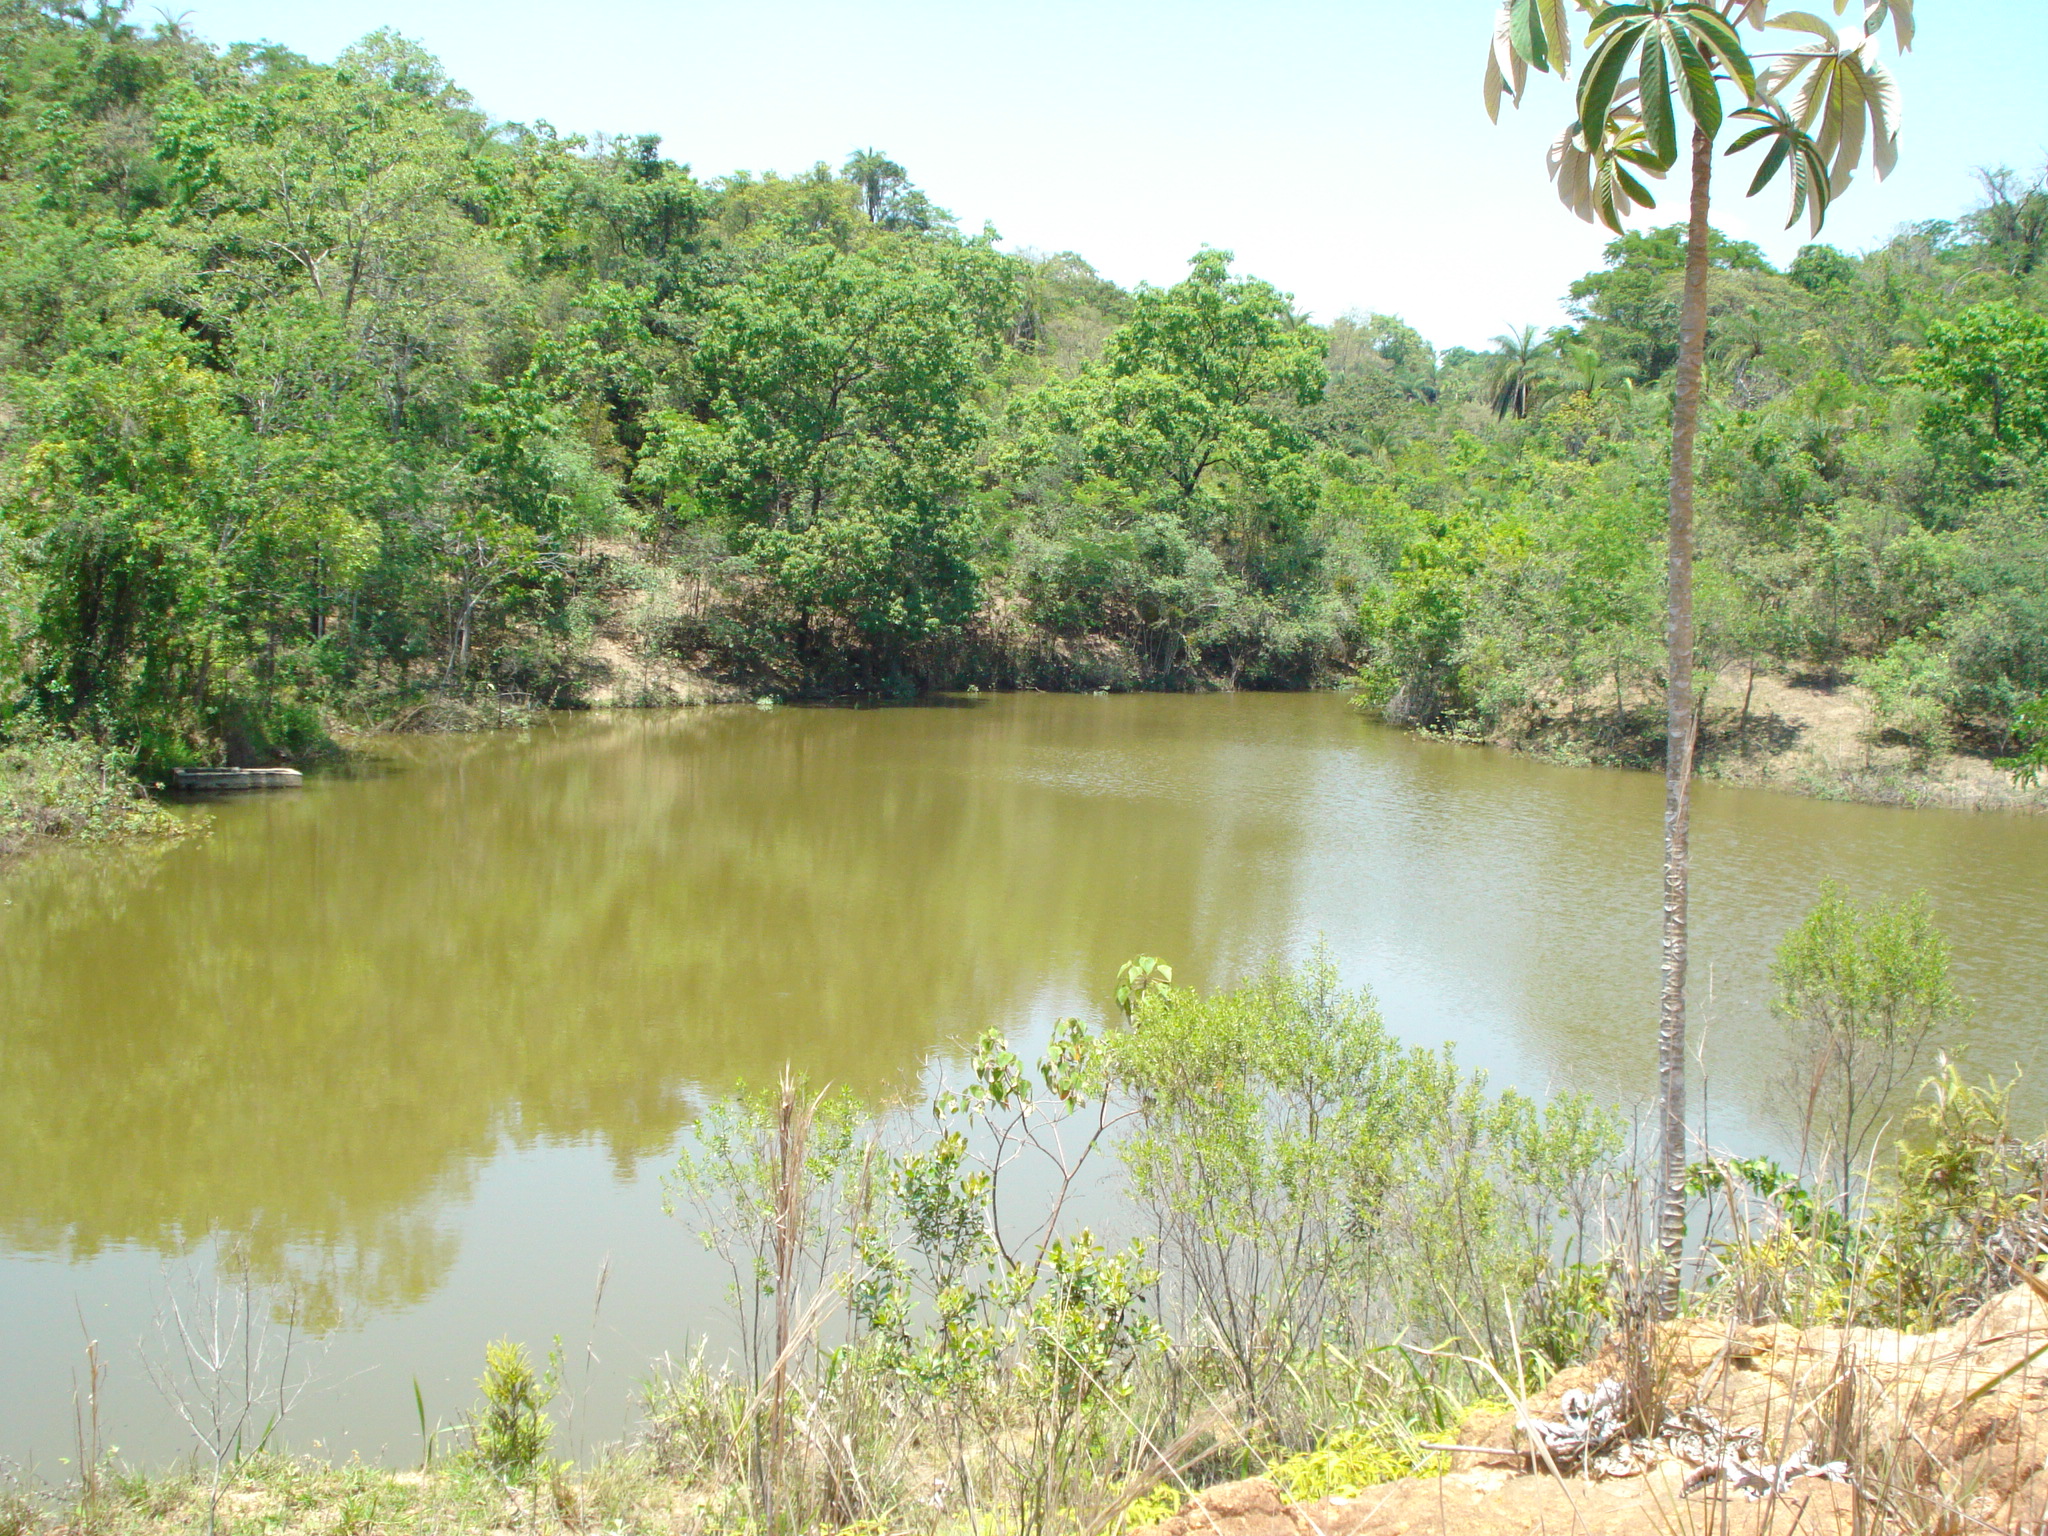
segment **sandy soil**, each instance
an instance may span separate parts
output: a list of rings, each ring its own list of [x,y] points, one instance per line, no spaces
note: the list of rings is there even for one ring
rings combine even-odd
[[[620,639],[600,634],[594,638],[585,657],[596,673],[583,695],[591,707],[652,707],[741,702],[749,698],[744,691],[707,678],[670,657],[638,651]]]
[[[1945,806],[1984,809],[2048,809],[2048,790],[2024,788],[1986,758],[1960,753],[1920,765],[1906,746],[1879,744],[1872,740],[1873,713],[1860,691],[1849,685],[1809,685],[1758,675],[1751,700],[1746,751],[1741,732],[1742,679],[1724,683],[1710,696],[1701,776],[1728,782],[1781,789],[1822,797],[1914,806]]]

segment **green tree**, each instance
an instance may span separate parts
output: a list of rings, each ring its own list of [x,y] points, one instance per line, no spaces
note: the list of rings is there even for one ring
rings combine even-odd
[[[444,678],[454,684],[469,675],[470,654],[480,615],[508,592],[531,588],[560,572],[574,542],[609,528],[620,513],[613,486],[596,472],[585,449],[565,429],[554,384],[537,365],[504,385],[482,384],[463,418],[468,437],[460,495],[431,531],[446,585],[447,639]]]
[[[2048,700],[2036,698],[2022,705],[2017,711],[2013,724],[2013,734],[2022,750],[2015,756],[1997,759],[1997,765],[2013,774],[2016,782],[2029,788],[2039,784],[2044,769],[2048,769]]]
[[[1242,676],[1297,676],[1330,632],[1312,606],[1317,563],[1312,522],[1322,489],[1301,415],[1324,396],[1326,338],[1295,315],[1288,297],[1264,282],[1231,273],[1229,253],[1205,250],[1192,260],[1190,276],[1168,289],[1141,288],[1124,323],[1105,340],[1101,357],[1071,379],[1048,385],[1018,414],[1026,430],[1004,465],[1025,471],[1016,497],[1026,515],[1018,540],[1018,580],[1041,615],[1098,615],[1139,653],[1144,671],[1160,676],[1222,674],[1233,686]]]
[[[1511,414],[1519,421],[1525,419],[1532,410],[1550,348],[1549,341],[1540,339],[1535,325],[1494,337],[1495,348],[1487,383],[1489,402],[1497,418],[1504,419]]]
[[[239,657],[228,614],[238,599],[227,558],[250,517],[242,460],[217,377],[190,365],[186,347],[166,326],[148,334],[123,355],[72,354],[38,392],[21,477],[8,514],[29,540],[27,561],[39,591],[37,694],[53,716],[141,746],[151,760],[183,761],[199,746],[208,710]]]
[[[1930,445],[1938,454],[1962,455],[1974,473],[1984,474],[1998,453],[2037,456],[2048,449],[2048,319],[2004,300],[1966,308],[1953,319],[1929,325],[1926,348],[1915,368],[1915,380],[1936,395],[1922,426]]]
[[[2032,274],[2048,254],[2048,170],[2036,175],[2031,181],[2023,181],[2007,167],[1979,172],[1986,192],[1986,203],[1972,216],[1972,222],[2002,269],[2013,278],[2024,278]]]
[[[976,396],[998,350],[1013,277],[1008,261],[980,245],[945,245],[928,259],[809,248],[769,262],[723,292],[704,322],[694,361],[708,393],[701,418],[671,411],[659,419],[640,476],[683,514],[717,518],[793,609],[805,644],[824,642],[830,625],[844,625],[892,666],[908,644],[963,621],[977,597],[967,490],[988,422]]]
[[[207,94],[194,85],[183,87],[165,104],[158,151],[172,166],[174,228],[209,247],[208,286],[219,304],[232,309],[287,284],[304,282],[348,316],[363,299],[407,286],[425,260],[459,237],[452,197],[461,183],[461,142],[450,130],[445,83],[430,90],[440,68],[429,56],[375,33],[351,67],[298,69],[267,78],[257,90]]]
[[[1568,293],[1568,308],[1578,322],[1583,338],[1644,383],[1654,383],[1670,375],[1678,356],[1686,254],[1686,232],[1683,225],[1625,232],[1605,247],[1603,269],[1573,282]],[[1771,269],[1758,247],[1709,231],[1709,314],[1756,303],[1759,287],[1775,280]]]
[[[1812,293],[1821,294],[1844,287],[1855,278],[1856,266],[1851,259],[1833,246],[1822,244],[1809,244],[1801,248],[1787,274],[1792,282]]]
[[[1230,273],[1230,252],[1206,250],[1191,260],[1191,276],[1167,290],[1142,289],[1129,320],[1110,338],[1101,361],[1075,392],[1084,453],[1092,468],[1141,492],[1164,490],[1179,504],[1192,507],[1216,481],[1228,477],[1302,502],[1311,493],[1294,479],[1304,441],[1280,408],[1283,402],[1312,403],[1324,385],[1323,339],[1295,318],[1287,297],[1264,282]]]
[[[1892,907],[1859,908],[1831,881],[1805,919],[1782,940],[1773,968],[1778,1013],[1805,1031],[1809,1072],[1800,1089],[1799,1115],[1806,1154],[1832,1163],[1844,1215],[1848,1214],[1855,1166],[1881,1119],[1892,1109],[1892,1094],[1909,1080],[1932,1033],[1966,1016],[1967,1006],[1951,984],[1949,944],[1934,926],[1924,894]]]
[[[1615,384],[1632,382],[1626,373],[1607,364],[1596,347],[1560,340],[1552,370],[1552,375],[1589,399],[1597,397],[1603,389]]]
[[[881,224],[891,195],[907,184],[907,173],[903,166],[871,147],[854,151],[845,162],[842,174],[859,189],[864,210],[872,223]]]
[[[1912,0],[1869,0],[1864,29],[1843,35],[1811,12],[1779,12],[1778,26],[1814,36],[1812,45],[1777,55],[1760,74],[1737,28],[1740,23],[1760,31],[1772,23],[1772,0],[1652,0],[1620,6],[1581,0],[1503,0],[1486,68],[1485,99],[1492,116],[1510,95],[1519,106],[1530,71],[1566,73],[1574,50],[1574,10],[1584,19],[1585,64],[1576,90],[1577,114],[1552,147],[1549,165],[1563,202],[1589,222],[1597,218],[1619,235],[1631,210],[1656,206],[1643,178],[1665,176],[1681,158],[1680,119],[1691,119],[1690,206],[1673,395],[1670,482],[1663,980],[1659,1033],[1661,1124],[1659,1240],[1666,1258],[1660,1301],[1666,1312],[1674,1306],[1683,1240],[1686,1165],[1685,998],[1690,776],[1696,739],[1692,582],[1695,469],[1707,335],[1712,171],[1717,140],[1729,118],[1755,122],[1729,149],[1764,148],[1752,195],[1784,171],[1792,192],[1792,222],[1807,213],[1817,234],[1829,203],[1869,152],[1881,178],[1896,162],[1897,87],[1877,59],[1877,34],[1888,23],[1901,50],[1913,42]],[[1732,88],[1740,104],[1731,115],[1723,96]]]
[[[1361,602],[1359,620],[1369,659],[1361,674],[1361,704],[1397,721],[1427,726],[1455,721],[1471,704],[1462,668],[1468,622],[1481,602],[1484,576],[1517,562],[1528,553],[1527,528],[1516,518],[1487,519],[1466,509],[1433,524],[1403,549],[1399,563]]]

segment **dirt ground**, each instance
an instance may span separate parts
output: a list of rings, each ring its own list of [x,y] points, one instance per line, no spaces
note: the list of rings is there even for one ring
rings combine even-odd
[[[2041,1532],[2048,1517],[2048,1287],[2020,1288],[1995,1298],[1962,1324],[1926,1335],[1864,1329],[1751,1328],[1686,1320],[1660,1332],[1655,1366],[1668,1407],[1661,1436],[1623,1445],[1628,1474],[1533,1464],[1524,1424],[1559,1421],[1566,1392],[1587,1390],[1625,1371],[1618,1350],[1561,1373],[1517,1411],[1469,1414],[1450,1443],[1500,1449],[1498,1453],[1454,1455],[1450,1472],[1367,1488],[1355,1496],[1292,1505],[1268,1479],[1209,1489],[1153,1531],[1153,1536],[1524,1536],[1578,1532],[1593,1536],[1781,1536],[1876,1532]],[[1767,1484],[1796,1452],[1815,1463],[1840,1461],[1835,1476],[1790,1476],[1752,1498],[1740,1486],[1743,1462]],[[1686,1425],[1718,1425],[1710,1450]]]
[[[1726,782],[1776,788],[1828,798],[1917,806],[1945,806],[1984,809],[2048,809],[2048,790],[2023,788],[1985,757],[1957,753],[1922,765],[1908,747],[1871,742],[1872,715],[1866,698],[1850,684],[1822,685],[1759,675],[1755,681],[1745,750],[1739,722],[1745,679],[1724,680],[1710,696],[1702,776]]]
[[[601,633],[592,639],[586,656],[595,675],[585,690],[585,701],[592,707],[657,707],[744,702],[750,697],[743,690],[712,680],[669,657],[635,648],[619,638]]]

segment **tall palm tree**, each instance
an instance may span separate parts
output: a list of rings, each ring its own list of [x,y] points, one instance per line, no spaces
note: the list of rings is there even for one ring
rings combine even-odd
[[[1810,11],[1788,10],[1777,0],[1502,0],[1486,67],[1483,98],[1496,121],[1503,99],[1519,104],[1531,72],[1569,71],[1575,39],[1589,52],[1576,89],[1576,116],[1552,145],[1548,164],[1562,201],[1577,214],[1620,233],[1629,212],[1656,206],[1644,179],[1664,177],[1681,158],[1680,119],[1690,118],[1690,195],[1679,354],[1674,379],[1668,526],[1667,717],[1661,988],[1659,1016],[1660,1152],[1657,1228],[1663,1257],[1657,1301],[1666,1315],[1675,1307],[1684,1233],[1684,1175],[1687,1162],[1685,1064],[1690,779],[1696,734],[1692,581],[1695,460],[1705,362],[1712,174],[1718,139],[1729,120],[1753,123],[1727,150],[1764,149],[1750,196],[1784,172],[1791,191],[1791,224],[1806,214],[1817,235],[1831,199],[1845,188],[1868,149],[1880,179],[1892,169],[1897,155],[1898,87],[1878,59],[1883,30],[1902,52],[1914,41],[1913,0],[1858,0],[1864,25],[1841,31]],[[1802,33],[1813,40],[1802,47],[1753,59],[1738,28]],[[1740,103],[1731,114],[1723,97],[1732,89]],[[1852,0],[1831,0],[1838,17]]]
[[[1505,419],[1511,412],[1517,420],[1526,419],[1534,405],[1536,392],[1544,370],[1548,345],[1539,340],[1536,326],[1525,326],[1494,338],[1495,351],[1487,380],[1488,399],[1498,418]]]
[[[871,222],[880,223],[890,194],[907,180],[907,173],[903,167],[873,147],[855,150],[848,158],[842,169],[842,175],[859,189],[864,210]]]

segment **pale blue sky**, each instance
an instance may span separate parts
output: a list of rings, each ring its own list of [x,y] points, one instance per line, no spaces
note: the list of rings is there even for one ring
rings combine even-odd
[[[754,0],[611,0],[603,5],[491,0],[194,0],[187,23],[214,42],[266,37],[323,60],[381,24],[423,41],[494,117],[550,121],[565,132],[661,133],[666,151],[707,178],[741,168],[792,171],[870,143],[888,152],[970,229],[992,220],[1010,245],[1077,250],[1118,282],[1172,282],[1202,244],[1224,247],[1324,319],[1356,307],[1402,313],[1440,346],[1481,343],[1510,324],[1553,321],[1564,285],[1596,262],[1603,238],[1554,202],[1542,150],[1570,112],[1563,87],[1540,79],[1518,118],[1490,126],[1478,101],[1493,0],[1268,0],[1259,6],[1208,0],[981,0]],[[1920,45],[1897,66],[1907,100],[1903,162],[1885,184],[1864,176],[1831,218],[1826,238],[1854,250],[1877,242],[1903,221],[1952,216],[1971,200],[1978,165],[2040,166],[2048,153],[2048,0],[1922,0]],[[1716,221],[1786,260],[1799,245],[1774,188],[1754,203],[1725,199]]]

